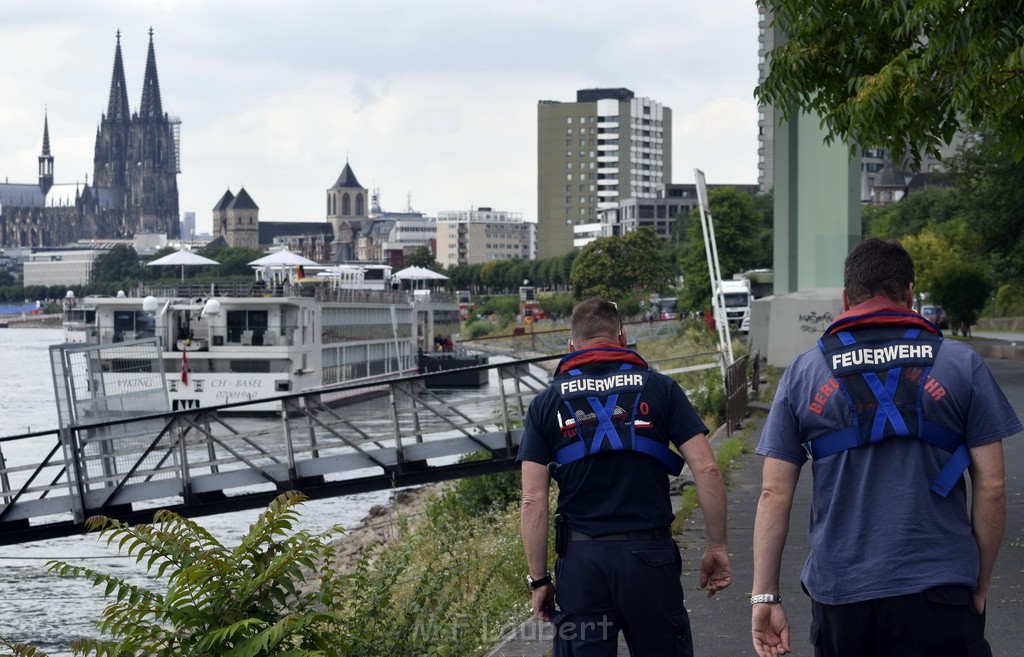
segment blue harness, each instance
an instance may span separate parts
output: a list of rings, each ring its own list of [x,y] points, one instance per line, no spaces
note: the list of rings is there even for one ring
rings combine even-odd
[[[664,443],[636,433],[635,423],[641,395],[651,373],[649,369],[626,363],[618,370],[595,376],[586,376],[578,369],[572,369],[555,376],[554,383],[562,401],[559,417],[559,430],[561,434],[555,446],[555,459],[560,466],[601,452],[627,450],[642,453],[659,460],[670,474],[679,476],[684,464],[683,458]],[[563,418],[563,412],[568,412],[568,417]]]
[[[859,340],[848,330],[824,335],[818,342],[826,362],[850,405],[853,426],[817,437],[803,445],[811,458],[819,459],[850,449],[879,442],[888,438],[913,436],[952,454],[929,489],[945,498],[970,464],[970,455],[963,436],[937,424],[924,420],[921,411],[921,401],[942,337],[918,328],[869,328],[858,332]]]

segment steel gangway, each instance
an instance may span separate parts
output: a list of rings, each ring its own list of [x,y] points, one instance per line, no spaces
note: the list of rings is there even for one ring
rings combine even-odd
[[[561,354],[540,356],[467,368],[488,370],[488,386],[471,390],[435,389],[428,385],[431,375],[413,375],[370,384],[325,387],[314,392],[287,394],[272,399],[280,406],[276,413],[257,415],[246,413],[247,402],[169,412],[145,413],[146,395],[135,390],[122,395],[111,392],[90,399],[86,416],[62,422],[61,429],[0,438],[0,545],[82,533],[85,519],[98,514],[133,523],[150,522],[156,509],[169,509],[191,517],[262,507],[284,490],[297,490],[314,499],[408,486],[510,470],[514,462],[529,401],[550,383],[551,373]],[[694,363],[681,368],[658,362],[666,372],[720,367],[720,353],[684,355],[671,360]],[[66,392],[57,387],[58,406],[73,405]],[[111,417],[112,406],[118,419],[93,420],[98,417]],[[326,403],[339,397],[345,398],[342,405]],[[96,389],[97,381],[86,381],[86,388]]]

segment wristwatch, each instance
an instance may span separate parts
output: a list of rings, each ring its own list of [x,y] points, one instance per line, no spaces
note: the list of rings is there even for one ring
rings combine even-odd
[[[542,577],[535,579],[528,573],[526,577],[527,582],[531,590],[535,590],[541,587],[552,583],[551,574],[548,570]]]
[[[781,596],[777,594],[759,594],[757,595],[752,595],[750,599],[750,604],[753,605],[761,603],[772,604],[777,604],[781,603]]]

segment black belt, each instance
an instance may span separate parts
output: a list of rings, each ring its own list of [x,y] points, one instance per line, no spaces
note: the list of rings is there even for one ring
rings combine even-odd
[[[668,526],[656,529],[594,536],[583,533],[576,530],[570,530],[569,535],[569,540],[574,541],[618,541],[641,540],[653,540],[671,538],[671,532]]]

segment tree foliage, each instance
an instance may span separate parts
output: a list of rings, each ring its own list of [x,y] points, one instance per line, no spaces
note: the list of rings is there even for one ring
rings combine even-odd
[[[958,217],[961,209],[959,194],[951,187],[931,187],[908,195],[897,203],[881,206],[865,206],[862,211],[863,231],[865,236],[889,239],[899,239],[909,235],[916,235],[931,225],[948,222]]]
[[[715,238],[722,277],[727,279],[737,272],[771,265],[771,232],[765,227],[763,211],[759,211],[751,195],[726,187],[710,191],[708,201],[714,222]],[[711,289],[703,234],[698,215],[683,219],[685,235],[679,250],[679,267],[684,279],[681,307],[685,309],[706,309],[710,307]]]
[[[905,153],[918,163],[923,152],[937,155],[940,147],[950,142],[957,131],[989,130],[999,137],[999,148],[1019,162],[1024,156],[1024,64],[1024,8],[1017,1],[965,2],[958,0],[918,0],[913,2],[882,0],[837,3],[833,0],[762,0],[785,37],[768,55],[772,68],[755,93],[760,103],[771,105],[788,120],[800,109],[820,116],[829,140],[839,139],[866,147],[886,147],[902,162]]]
[[[990,280],[984,271],[975,266],[952,266],[943,268],[935,274],[931,289],[933,300],[944,308],[948,314],[951,328],[954,334],[960,333],[966,336],[970,335],[970,326],[976,323],[990,296],[992,290]]]
[[[152,276],[141,263],[138,255],[133,246],[122,244],[116,244],[109,252],[99,255],[93,262],[90,281],[94,283],[107,282],[113,283],[146,280]]]
[[[110,601],[97,624],[104,638],[79,638],[71,646],[75,654],[179,656],[232,655],[254,657],[344,654],[338,641],[339,609],[343,598],[342,579],[329,567],[334,551],[330,541],[342,531],[339,526],[321,535],[291,530],[298,517],[296,505],[304,499],[299,493],[285,493],[275,499],[234,549],[226,547],[195,522],[168,511],[157,511],[153,524],[131,527],[105,517],[94,517],[85,523],[92,530],[100,530],[108,545],[115,545],[164,584],[163,590],[138,586],[119,576],[64,562],[50,562],[48,568],[61,576],[87,579],[105,591]],[[300,586],[309,576],[320,577],[321,585],[308,592]]]
[[[429,246],[423,245],[417,247],[405,257],[405,266],[416,266],[434,270],[440,268],[434,255]]]
[[[998,266],[1001,276],[1019,279],[1024,278],[1024,218],[1024,162],[1017,162],[1003,154],[996,135],[988,134],[956,157],[951,164],[957,180],[955,190],[960,208],[960,213],[971,226],[969,237],[976,242],[976,251],[981,257]]]
[[[253,268],[249,263],[262,257],[264,253],[260,250],[243,247],[212,247],[204,250],[202,255],[216,261],[220,265],[204,267],[186,267],[185,278],[192,276],[202,278],[224,278],[236,276],[253,277]]]
[[[618,300],[628,296],[635,290],[645,290],[649,292],[659,292],[671,287],[671,267],[660,254],[661,244],[653,230],[645,227],[621,237],[598,238],[585,246],[575,260],[570,277],[574,295],[578,299],[595,296],[613,300]]]

